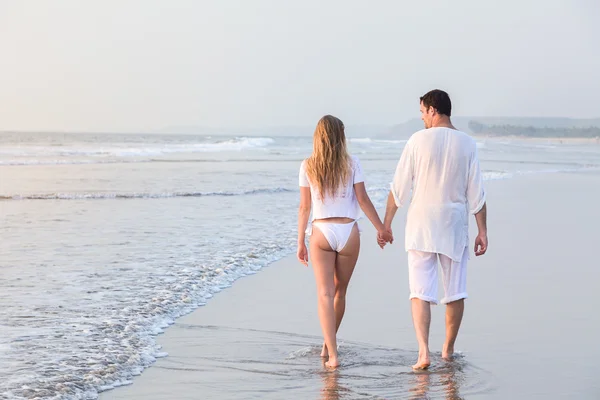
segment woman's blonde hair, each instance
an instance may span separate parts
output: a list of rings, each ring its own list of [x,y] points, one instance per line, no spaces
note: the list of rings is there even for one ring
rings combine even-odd
[[[306,171],[308,178],[317,189],[322,199],[327,194],[334,195],[340,186],[345,185],[350,177],[351,173],[350,156],[347,151],[344,129],[344,125],[340,119],[330,115],[326,115],[319,120],[314,133],[313,142],[313,152],[306,162]]]

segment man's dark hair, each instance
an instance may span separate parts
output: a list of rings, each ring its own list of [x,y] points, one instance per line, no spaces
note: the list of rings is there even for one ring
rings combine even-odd
[[[430,91],[421,97],[420,96],[420,100],[426,108],[433,107],[440,114],[445,115],[449,117],[451,116],[451,101],[449,96],[446,92],[441,90],[436,89]]]

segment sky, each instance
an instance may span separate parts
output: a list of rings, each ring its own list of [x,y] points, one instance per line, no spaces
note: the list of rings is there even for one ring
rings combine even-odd
[[[600,117],[600,2],[593,0],[506,0],[494,3],[478,0],[409,2],[366,0],[108,0],[96,1],[64,0],[0,0],[0,130],[143,132],[187,126],[254,128],[261,127],[314,125],[323,114],[335,114],[347,124],[395,124],[419,116],[419,96],[436,87],[451,94],[454,115],[485,116],[526,116],[590,118]]]

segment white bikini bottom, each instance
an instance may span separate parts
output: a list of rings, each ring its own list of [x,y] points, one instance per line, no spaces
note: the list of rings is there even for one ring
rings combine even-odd
[[[319,229],[324,236],[331,247],[334,251],[339,252],[345,247],[354,226],[356,224],[360,232],[361,231],[357,221],[355,221],[348,223],[335,223],[320,221],[315,221],[307,229],[306,233],[311,235],[313,226]]]

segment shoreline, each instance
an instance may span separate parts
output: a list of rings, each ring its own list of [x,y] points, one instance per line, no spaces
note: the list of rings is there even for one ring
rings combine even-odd
[[[528,398],[559,393],[581,398],[600,392],[595,376],[599,371],[593,362],[600,354],[594,342],[593,300],[595,283],[600,279],[600,272],[593,264],[596,224],[599,220],[600,174],[555,173],[488,182],[490,252],[482,258],[471,257],[469,265],[469,297],[456,349],[463,354],[452,367],[442,363],[439,357],[444,334],[442,306],[432,307],[431,344],[433,366],[426,375],[410,371],[417,349],[410,316],[403,234],[406,209],[399,212],[394,222],[395,243],[381,251],[374,242],[374,229],[366,219],[361,219],[361,254],[349,288],[347,313],[338,335],[342,368],[333,375],[322,369],[318,355],[322,338],[317,315],[315,286],[311,269],[300,266],[293,254],[270,265],[214,296],[207,304],[180,318],[156,339],[169,356],[157,360],[129,385],[101,393],[100,400],[119,399],[265,398],[315,398],[330,399],[374,397],[402,398],[453,393],[449,398]],[[577,285],[582,296],[564,296],[565,289]],[[474,220],[470,220],[470,238],[474,237]],[[578,332],[576,343],[567,332]],[[578,202],[577,208],[564,206]],[[577,274],[570,273],[571,268],[578,268]],[[590,357],[575,356],[583,353]]]
[[[526,142],[543,143],[568,144],[600,144],[600,137],[591,138],[565,137],[534,137],[510,135],[503,135],[481,134],[470,134],[473,138],[485,140],[485,139],[502,140],[502,139],[520,141]]]

